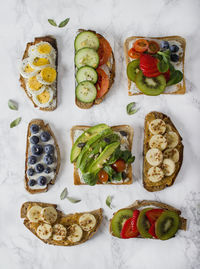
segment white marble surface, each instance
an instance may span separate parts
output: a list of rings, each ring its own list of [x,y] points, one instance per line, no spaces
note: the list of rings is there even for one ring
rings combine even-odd
[[[200,166],[199,127],[200,105],[199,72],[200,59],[199,55],[200,25],[199,15],[200,9],[200,2],[196,0],[167,0],[163,1],[133,0],[104,0],[100,1],[84,0],[80,1],[76,0],[8,0],[1,1],[0,16],[0,36],[1,40],[0,53],[1,95],[0,120],[0,269],[7,269],[80,268],[161,269],[200,269],[200,230],[199,226],[200,200]],[[84,187],[73,186],[73,168],[69,161],[71,145],[69,134],[71,126],[77,124],[94,124],[104,122],[111,125],[120,124],[129,124],[134,127],[135,132],[133,148],[136,158],[133,168],[135,182],[129,186],[106,186]],[[170,96],[148,97],[144,96],[132,97],[127,96],[127,86],[123,48],[123,42],[126,37],[131,35],[157,36],[168,35],[183,35],[186,39],[187,43],[185,71],[187,92],[184,96]],[[74,105],[73,41],[78,28],[88,28],[93,29],[105,35],[110,41],[115,53],[117,67],[115,84],[103,103],[86,111],[81,110]],[[182,135],[185,148],[183,165],[175,183],[172,187],[156,193],[148,193],[142,186],[141,168],[142,158],[142,137],[144,116],[152,110],[156,110],[168,114],[173,120]],[[56,247],[43,244],[25,228],[19,214],[21,204],[28,200],[32,200],[57,203],[64,212],[73,212],[103,207],[105,218],[97,234],[87,243],[74,247]],[[188,218],[188,232],[180,231],[175,238],[165,242],[139,239],[123,240],[112,238],[108,232],[108,220],[116,210],[130,204],[137,199],[155,199],[168,203],[181,209],[184,217]],[[18,61],[22,56],[25,44],[36,36],[40,36],[52,33],[57,39],[59,52],[59,81],[58,85],[59,97],[58,108],[52,113],[35,110],[21,89],[19,84]],[[42,118],[50,123],[58,139],[61,150],[62,161],[61,168],[56,184],[46,193],[33,196],[26,192],[23,185],[24,169],[25,143],[27,124],[32,118]],[[71,204],[66,200],[60,201],[60,192],[67,186],[71,195],[82,199],[81,203]],[[47,18],[53,18],[58,22],[70,16],[70,24],[64,29],[55,28],[47,23]],[[126,104],[132,101],[138,102],[141,110],[136,114],[129,117],[126,113]],[[7,106],[8,99],[14,99],[20,104],[17,112],[9,110]],[[105,205],[106,195],[114,195],[113,203],[115,207],[112,211]],[[22,115],[22,121],[18,127],[9,129],[10,121]]]

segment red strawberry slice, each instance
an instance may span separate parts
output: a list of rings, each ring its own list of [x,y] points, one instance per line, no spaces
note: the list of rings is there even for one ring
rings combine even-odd
[[[128,219],[127,219],[122,228],[121,235],[120,233],[121,237],[121,238],[125,239],[137,237],[139,234],[136,224],[137,223],[137,219],[139,215],[140,211],[138,210],[134,210],[133,213],[133,217],[132,217]]]
[[[166,82],[168,82],[170,78],[170,70],[168,68],[168,71],[164,73],[163,74],[166,80]]]
[[[148,211],[147,210],[146,215],[151,224],[155,224],[155,223],[158,218],[163,212],[165,210],[161,209],[152,209]]]
[[[148,233],[154,237],[154,238],[158,238],[157,237],[155,233],[155,223],[153,223],[150,228],[148,232],[150,232]]]
[[[138,232],[139,235],[139,233],[137,227],[137,221],[140,211],[138,210],[134,210],[133,213],[132,222],[131,223],[133,232]]]

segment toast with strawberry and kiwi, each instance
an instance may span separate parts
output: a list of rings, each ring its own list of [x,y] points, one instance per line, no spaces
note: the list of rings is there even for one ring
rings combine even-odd
[[[131,184],[133,180],[132,175],[132,167],[131,163],[134,162],[135,157],[131,154],[133,135],[133,129],[127,125],[122,125],[109,127],[107,124],[99,124],[94,126],[76,126],[72,127],[71,132],[72,146],[70,159],[74,166],[74,185],[83,185],[87,184],[92,186],[96,184],[113,184],[117,185],[126,184]]]
[[[75,100],[76,104],[79,108],[86,109],[90,108],[95,104],[100,104],[103,100],[111,87],[114,81],[115,73],[115,61],[113,52],[111,47],[109,43],[102,35],[95,32],[91,30],[86,30],[80,29],[78,34],[75,39],[74,45],[75,49],[75,71],[76,81]]]
[[[91,238],[97,231],[101,223],[103,217],[101,208],[90,212],[77,213],[71,214],[65,214],[57,209],[57,205],[53,204],[38,202],[25,202],[21,208],[21,216],[24,220],[24,225],[36,236],[45,243],[58,246],[72,246],[80,244],[85,242]]]
[[[183,148],[182,139],[178,131],[174,125],[169,117],[164,114],[159,112],[154,111],[147,114],[145,118],[144,135],[144,147],[143,152],[144,156],[143,161],[143,184],[145,189],[152,192],[161,190],[172,185],[176,178],[181,167],[183,159]]]
[[[57,46],[56,39],[50,36],[44,36],[35,38],[34,42],[27,43],[25,51],[19,68],[20,74],[20,80],[21,86],[25,92],[27,96],[32,102],[35,107],[41,110],[46,111],[52,111],[56,109],[57,105],[57,68],[58,60]]]
[[[34,119],[29,123],[27,132],[26,145],[25,170],[25,187],[28,192],[32,194],[43,192],[47,192],[49,184],[54,184],[59,171],[61,159],[60,158],[60,152],[58,144],[55,136],[49,125],[42,120],[38,119]]]
[[[187,220],[181,217],[181,211],[167,204],[155,201],[143,200],[142,201],[136,200],[133,204],[125,208],[118,210],[110,221],[110,231],[111,235],[120,238],[124,239],[133,238],[149,238],[154,239],[167,240],[175,236],[179,229],[182,230],[186,230]]]
[[[184,73],[184,62],[186,42],[185,39],[179,36],[155,37],[149,37],[133,36],[126,39],[124,44],[124,48],[127,66],[128,88],[129,95],[133,95],[144,94],[154,96],[162,94],[184,94],[186,91]]]

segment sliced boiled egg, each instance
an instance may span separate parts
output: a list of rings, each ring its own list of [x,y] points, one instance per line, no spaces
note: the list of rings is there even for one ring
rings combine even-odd
[[[30,47],[28,52],[29,56],[31,55],[41,57],[46,56],[50,56],[54,58],[55,58],[56,54],[56,53],[55,49],[51,46],[51,44],[47,42],[42,41],[38,43],[37,44]]]
[[[44,89],[44,85],[38,81],[36,76],[35,76],[28,78],[28,80],[26,86],[27,90],[31,93],[33,94],[37,94],[41,93]]]
[[[33,100],[37,106],[44,108],[49,106],[52,103],[53,99],[54,92],[51,87],[47,86],[45,86],[45,88],[42,92],[42,93],[35,95],[33,95]]]
[[[53,67],[48,66],[48,67],[43,68],[39,74],[37,75],[37,79],[40,83],[48,85],[53,83],[56,79],[57,73],[55,68]]]
[[[29,60],[30,59],[26,58],[25,59],[21,61],[19,69],[20,71],[20,73],[24,78],[28,78],[37,74],[38,70],[36,70],[30,66],[29,61]]]
[[[40,57],[36,56],[33,56],[29,58],[29,65],[33,68],[37,70],[39,70],[49,65],[52,65],[53,63],[53,61],[51,57],[49,56],[44,56]]]

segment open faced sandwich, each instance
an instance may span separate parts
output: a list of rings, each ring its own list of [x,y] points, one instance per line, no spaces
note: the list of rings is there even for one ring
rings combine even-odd
[[[129,207],[118,210],[110,221],[110,232],[113,236],[124,239],[133,238],[147,238],[165,240],[169,239],[175,236],[175,235],[179,229],[186,230],[187,220],[181,217],[181,211],[173,207],[163,203],[155,201],[150,201],[146,200],[140,201],[137,200],[131,205]]]
[[[183,148],[182,139],[179,133],[169,117],[162,113],[153,111],[147,114],[145,118],[144,135],[144,145],[143,176],[143,184],[145,188],[149,191],[158,191],[163,189],[173,184],[180,169],[182,164],[183,156]]]
[[[25,202],[21,208],[21,216],[24,220],[24,225],[35,235],[41,240],[45,243],[53,245],[62,246],[70,246],[77,245],[83,243],[91,238],[95,234],[99,227],[103,218],[102,213],[102,209],[100,209],[89,212],[70,214],[65,214],[57,209],[57,205],[53,204],[37,202]]]
[[[25,187],[28,192],[32,194],[48,191],[48,184],[54,184],[60,167],[60,152],[55,135],[53,133],[48,124],[45,124],[43,120],[35,119],[29,123],[27,133],[26,149],[25,168]]]
[[[90,185],[101,184],[128,184],[132,183],[132,168],[131,164],[134,160],[134,156],[132,156],[131,152],[133,136],[133,129],[127,125],[116,126],[110,127],[105,124],[100,124],[92,127],[86,126],[74,126],[71,130],[72,147],[70,159],[73,164],[74,162],[74,184],[79,185],[86,184]]]
[[[98,104],[102,102],[106,94],[109,90],[114,82],[115,70],[115,61],[113,52],[111,47],[109,43],[103,36],[99,34],[94,31],[88,30],[79,30],[79,32],[75,39],[74,45],[75,47],[75,62],[76,84],[76,89],[75,93],[76,97],[76,105],[81,108],[86,109],[90,108],[94,104]]]
[[[41,110],[48,111],[52,111],[56,109],[57,105],[57,44],[55,39],[49,36],[35,38],[34,42],[27,43],[26,47],[20,66],[20,80],[21,86],[24,90],[29,98],[32,102],[35,107]]]
[[[186,44],[185,39],[179,36],[157,37],[150,37],[146,38],[144,37],[134,36],[126,39],[124,46],[127,67],[128,87],[129,95],[145,94],[154,96],[162,93],[167,94],[185,94],[184,64],[185,48]]]

